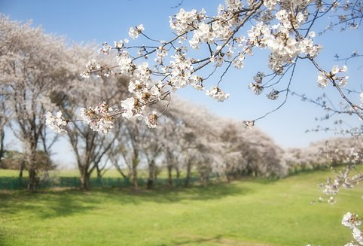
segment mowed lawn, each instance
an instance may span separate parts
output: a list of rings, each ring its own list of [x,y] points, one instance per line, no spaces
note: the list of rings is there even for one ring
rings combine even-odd
[[[236,245],[251,246],[284,245],[288,246],[297,245],[304,246],[309,243],[316,245],[343,245],[351,240],[351,231],[341,225],[342,216],[349,211],[363,215],[363,185],[353,190],[344,190],[339,194],[335,205],[315,202],[322,194],[317,185],[333,173],[327,171],[323,172],[307,173],[275,181],[256,179],[249,179],[228,184],[221,184],[204,187],[161,189],[150,191],[142,189],[136,192],[129,189],[105,189],[86,192],[75,190],[61,190],[41,191],[35,195],[22,191],[0,191],[0,245],[39,246],[62,246],[66,245],[73,246],[151,245],[155,246],[170,245]]]

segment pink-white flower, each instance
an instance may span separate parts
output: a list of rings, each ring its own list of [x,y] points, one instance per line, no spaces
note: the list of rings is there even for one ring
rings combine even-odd
[[[129,30],[129,36],[133,39],[134,39],[138,38],[139,34],[144,30],[144,28],[143,24],[141,24],[136,27],[130,27]]]
[[[207,95],[219,101],[219,102],[223,102],[225,100],[229,97],[229,94],[222,91],[219,87],[213,86],[208,90],[206,91],[206,95]]]
[[[242,126],[245,128],[252,129],[254,125],[254,121],[242,121]]]
[[[54,117],[51,112],[47,112],[46,117],[46,125],[51,129],[57,133],[67,132],[66,131],[64,128],[67,126],[68,122],[62,118],[62,113],[60,110],[59,113],[58,111]]]
[[[343,225],[350,228],[351,229],[353,229],[358,226],[361,225],[361,221],[359,220],[358,215],[347,212],[343,217],[342,221],[342,225]]]
[[[363,245],[363,232],[357,228],[353,228],[353,238],[361,245]]]
[[[329,82],[327,77],[325,73],[323,72],[319,72],[318,74],[318,78],[317,82],[319,87],[324,88],[328,85],[328,81]]]

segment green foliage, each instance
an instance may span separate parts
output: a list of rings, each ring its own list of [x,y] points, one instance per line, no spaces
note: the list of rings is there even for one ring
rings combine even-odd
[[[5,246],[50,245],[54,246],[61,245],[98,245],[116,246],[123,245],[259,245],[305,245],[309,243],[325,245],[343,245],[350,240],[352,233],[340,224],[342,216],[349,210],[361,214],[362,202],[361,196],[363,189],[362,185],[353,190],[342,191],[337,198],[337,204],[310,203],[322,194],[316,185],[331,175],[331,172],[306,173],[280,180],[274,181],[263,179],[247,179],[242,181],[205,187],[182,188],[134,191],[126,189],[93,190],[89,192],[83,192],[76,190],[53,190],[31,194],[21,191],[14,192],[0,191],[0,245]]]

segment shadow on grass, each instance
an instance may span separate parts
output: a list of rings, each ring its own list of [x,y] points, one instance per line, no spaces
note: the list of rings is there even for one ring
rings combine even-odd
[[[194,245],[204,244],[206,243],[209,245],[223,245],[244,246],[269,246],[266,244],[255,243],[238,241],[231,239],[227,239],[225,236],[221,235],[216,235],[218,236],[208,237],[204,237],[192,236],[192,237],[174,240],[172,244],[162,244],[159,246],[173,246]]]
[[[75,214],[81,214],[89,212],[103,204],[115,204],[121,206],[124,204],[131,204],[138,205],[146,202],[161,203],[173,203],[193,201],[197,200],[202,201],[215,200],[223,198],[227,196],[245,195],[254,191],[233,182],[229,184],[213,184],[206,187],[201,186],[188,188],[160,188],[153,190],[147,190],[141,187],[139,190],[114,188],[100,189],[96,189],[86,192],[78,190],[71,190],[67,189],[57,190],[44,190],[34,194],[29,193],[25,191],[0,191],[0,214],[16,214],[25,211],[33,216],[44,218],[63,217]]]
[[[192,244],[209,243],[215,243],[221,240],[222,236],[216,236],[212,237],[204,238],[199,238],[187,239],[174,241],[174,243],[170,245],[175,246],[188,245]],[[164,246],[169,246],[165,244]]]
[[[5,246],[6,246],[5,241],[5,236],[2,234],[4,233],[2,228],[0,226],[0,245]]]
[[[127,203],[132,203],[136,204],[144,202],[169,203],[175,203],[192,200],[195,201],[199,201],[216,200],[221,199],[227,196],[239,196],[248,194],[253,192],[253,190],[249,188],[240,186],[235,183],[228,184],[213,184],[206,186],[196,186],[188,188],[178,187],[170,188],[164,187],[153,190],[140,189],[135,191],[134,189],[122,190],[121,192],[123,196],[119,198],[120,202]],[[118,192],[117,190],[109,191],[110,192]]]
[[[67,216],[78,213],[83,213],[94,208],[97,201],[92,199],[88,199],[88,195],[79,191],[69,191],[44,191],[32,194],[25,191],[9,192],[0,192],[0,202],[2,206],[0,208],[0,214],[16,214],[25,211],[33,216],[37,216],[43,218]]]

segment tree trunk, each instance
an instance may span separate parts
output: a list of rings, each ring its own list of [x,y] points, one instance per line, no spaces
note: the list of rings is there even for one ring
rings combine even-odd
[[[186,173],[187,171],[186,176],[185,183],[185,187],[189,187],[190,185],[190,183],[191,169],[192,165],[191,162],[188,162],[187,164],[187,168]]]
[[[29,176],[28,191],[32,192],[32,193],[36,192],[37,180],[36,181],[37,177],[36,172],[34,168],[32,167],[30,167],[29,170]]]
[[[149,164],[149,175],[147,183],[147,189],[152,189],[154,188],[155,172],[155,162],[156,161],[152,160],[151,161]]]
[[[102,178],[102,169],[99,168],[99,164],[96,165],[97,178]]]
[[[33,192],[37,191],[36,190],[37,182],[36,163],[36,145],[32,144],[30,150],[29,169],[29,176],[28,191]]]
[[[81,189],[84,190],[89,190],[90,188],[90,173],[86,172],[88,171],[84,171],[82,172],[81,173]]]
[[[139,162],[138,158],[134,158],[132,161],[132,182],[134,189],[138,189],[138,175],[137,170],[138,162]]]
[[[168,184],[171,188],[173,186],[172,171],[172,165],[168,165],[167,167],[168,173]]]
[[[179,179],[180,179],[181,172],[179,168],[177,167],[175,167],[176,173],[176,178]]]
[[[23,175],[23,171],[25,168],[25,162],[23,159],[20,165],[19,172],[19,178],[22,179]]]
[[[0,130],[0,164],[2,160],[5,151],[4,146],[5,132],[3,128],[1,129]]]

